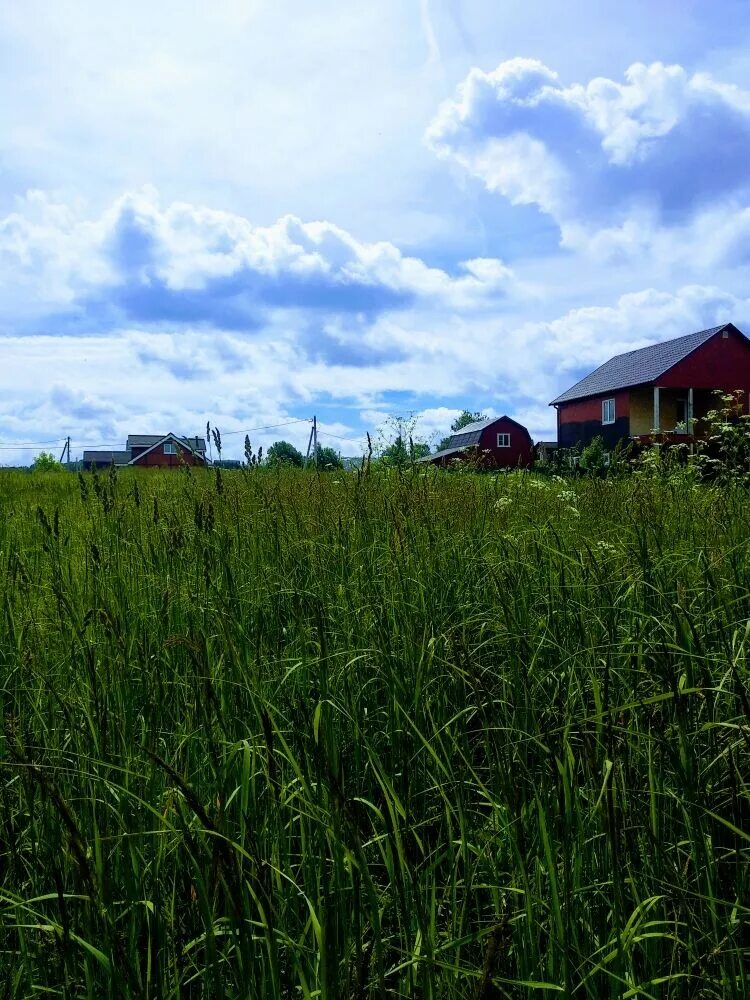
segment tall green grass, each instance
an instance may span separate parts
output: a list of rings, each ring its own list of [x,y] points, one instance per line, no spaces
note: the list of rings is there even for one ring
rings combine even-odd
[[[253,470],[248,473],[157,473],[127,476],[0,476],[0,686],[4,724],[0,780],[0,993],[3,997],[140,998],[536,997],[739,998],[750,996],[750,691],[750,503],[740,488],[694,487],[640,480],[561,482],[525,475],[357,474]]]

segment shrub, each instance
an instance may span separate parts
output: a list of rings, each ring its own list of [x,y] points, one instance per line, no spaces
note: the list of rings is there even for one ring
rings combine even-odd
[[[41,452],[34,459],[32,465],[32,471],[37,472],[52,472],[65,471],[63,466],[50,452]]]
[[[579,464],[581,469],[590,475],[603,475],[606,471],[604,442],[602,436],[596,436],[582,451]]]

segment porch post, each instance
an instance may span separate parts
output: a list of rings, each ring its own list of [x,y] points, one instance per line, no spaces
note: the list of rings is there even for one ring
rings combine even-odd
[[[656,433],[660,433],[660,390],[658,386],[655,386],[653,392],[654,392],[653,411],[653,429]]]
[[[688,390],[687,409],[687,431],[688,435],[693,435],[694,404],[694,396],[693,389],[691,386]]]

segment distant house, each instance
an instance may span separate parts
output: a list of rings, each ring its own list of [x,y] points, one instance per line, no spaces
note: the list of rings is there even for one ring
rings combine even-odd
[[[564,448],[587,444],[600,435],[608,449],[620,442],[633,439],[647,441],[653,433],[666,434],[673,440],[689,442],[701,434],[701,425],[695,422],[717,406],[713,391],[743,391],[743,412],[748,412],[748,393],[750,389],[750,341],[737,327],[729,323],[615,356],[552,401],[557,411],[558,445]]]
[[[203,437],[181,437],[171,433],[164,435],[128,435],[125,450],[84,451],[83,458],[84,469],[108,467],[113,464],[117,466],[165,467],[186,465],[206,465],[206,443]]]
[[[507,416],[502,416],[472,423],[462,428],[451,437],[447,447],[420,460],[444,467],[455,461],[463,461],[474,459],[483,466],[488,468],[527,467],[532,465],[534,460],[533,444],[528,430],[518,422]]]
[[[558,445],[557,441],[538,441],[534,446],[535,459],[543,463],[550,462],[553,458],[558,449]]]

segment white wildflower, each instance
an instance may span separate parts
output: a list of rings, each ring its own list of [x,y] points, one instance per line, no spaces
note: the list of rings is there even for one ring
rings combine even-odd
[[[577,495],[574,491],[570,490],[563,490],[557,495],[558,499],[565,503],[569,505],[575,505],[577,502]]]

